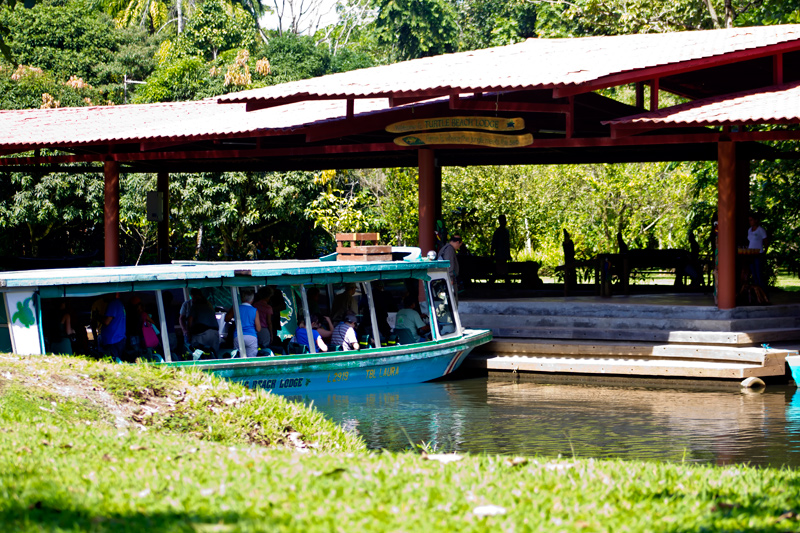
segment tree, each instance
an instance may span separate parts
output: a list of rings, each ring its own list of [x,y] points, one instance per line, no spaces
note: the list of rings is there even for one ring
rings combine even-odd
[[[102,178],[88,174],[65,174],[59,173],[40,175],[12,173],[1,173],[2,193],[0,204],[0,226],[10,255],[36,257],[41,254],[49,256],[75,254],[91,251],[92,243],[90,236],[96,220],[101,219],[102,191]]]
[[[464,21],[460,26],[461,32],[459,50],[470,50],[516,43],[536,35],[536,26],[538,7],[535,3],[524,0],[472,0],[467,2],[458,2],[459,20]]]
[[[66,80],[73,76],[79,77],[91,85],[107,82],[101,75],[99,66],[109,62],[118,49],[120,40],[110,18],[92,10],[90,5],[82,0],[73,0],[59,4],[41,3],[30,9],[18,9],[1,17],[12,35],[10,46],[16,65],[22,64],[39,68],[49,72],[57,79]]]
[[[312,35],[319,30],[322,20],[328,14],[324,11],[328,2],[321,0],[271,0],[273,11],[278,20],[278,26],[277,30],[279,37],[287,33],[292,33],[298,35]]]
[[[448,0],[376,0],[379,11],[375,24],[378,42],[391,50],[389,56],[398,61],[437,55],[456,51],[459,31],[456,10]]]

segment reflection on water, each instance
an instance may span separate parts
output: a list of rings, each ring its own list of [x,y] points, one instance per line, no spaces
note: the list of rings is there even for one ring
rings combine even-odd
[[[566,456],[683,461],[718,464],[741,463],[768,466],[800,466],[800,396],[793,387],[770,387],[764,392],[674,390],[583,385],[544,384],[480,378],[468,380],[360,390],[349,393],[320,393],[302,398],[346,429],[360,434],[372,449],[404,450],[409,447],[409,440],[416,444],[427,443],[442,451],[456,451],[554,456],[560,454]]]

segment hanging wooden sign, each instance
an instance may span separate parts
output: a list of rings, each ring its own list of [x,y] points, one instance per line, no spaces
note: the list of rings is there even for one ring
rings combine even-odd
[[[483,117],[478,116],[456,116],[452,117],[443,117],[408,120],[391,124],[386,127],[386,131],[392,133],[401,133],[439,129],[475,129],[501,132],[522,130],[525,126],[524,118]]]
[[[394,143],[401,146],[449,145],[471,145],[486,146],[498,148],[509,148],[529,146],[534,142],[532,134],[514,135],[506,135],[473,131],[453,131],[449,132],[419,133],[395,138]]]

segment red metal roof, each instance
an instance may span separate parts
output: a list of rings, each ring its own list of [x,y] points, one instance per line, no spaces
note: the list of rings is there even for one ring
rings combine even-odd
[[[613,126],[616,130],[631,129],[653,129],[657,127],[677,127],[719,125],[762,124],[777,124],[800,123],[800,81],[786,84],[699,100],[651,112],[604,122]]]
[[[219,105],[214,98],[200,101],[162,103],[153,104],[0,111],[0,147],[11,149],[18,146],[46,145],[51,146],[93,144],[97,143],[156,140],[162,141],[191,138],[247,136],[271,131],[290,132],[313,123],[320,123],[346,116],[346,102],[333,100],[303,102],[246,113],[244,104]],[[355,102],[355,115],[365,114],[389,108],[386,99],[366,99]]]
[[[454,92],[500,91],[576,86],[623,73],[632,73],[655,67],[680,64],[683,69],[688,62],[705,60],[736,52],[753,51],[780,44],[794,42],[794,49],[800,49],[800,25],[782,25],[701,31],[558,39],[531,39],[519,44],[420,59],[384,66],[347,72],[230,94],[219,98],[223,102],[262,102],[271,105],[300,99],[353,98],[447,94]]]

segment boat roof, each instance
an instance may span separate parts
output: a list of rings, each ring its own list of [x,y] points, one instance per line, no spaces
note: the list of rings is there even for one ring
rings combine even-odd
[[[446,271],[449,265],[448,261],[387,261],[381,262],[298,260],[286,261],[198,262],[175,262],[171,264],[110,267],[96,267],[0,272],[0,293],[23,288],[38,290],[42,297],[87,296],[115,292],[125,292],[196,287],[229,287],[261,285],[274,285],[323,284],[388,279],[427,279],[427,272]]]

